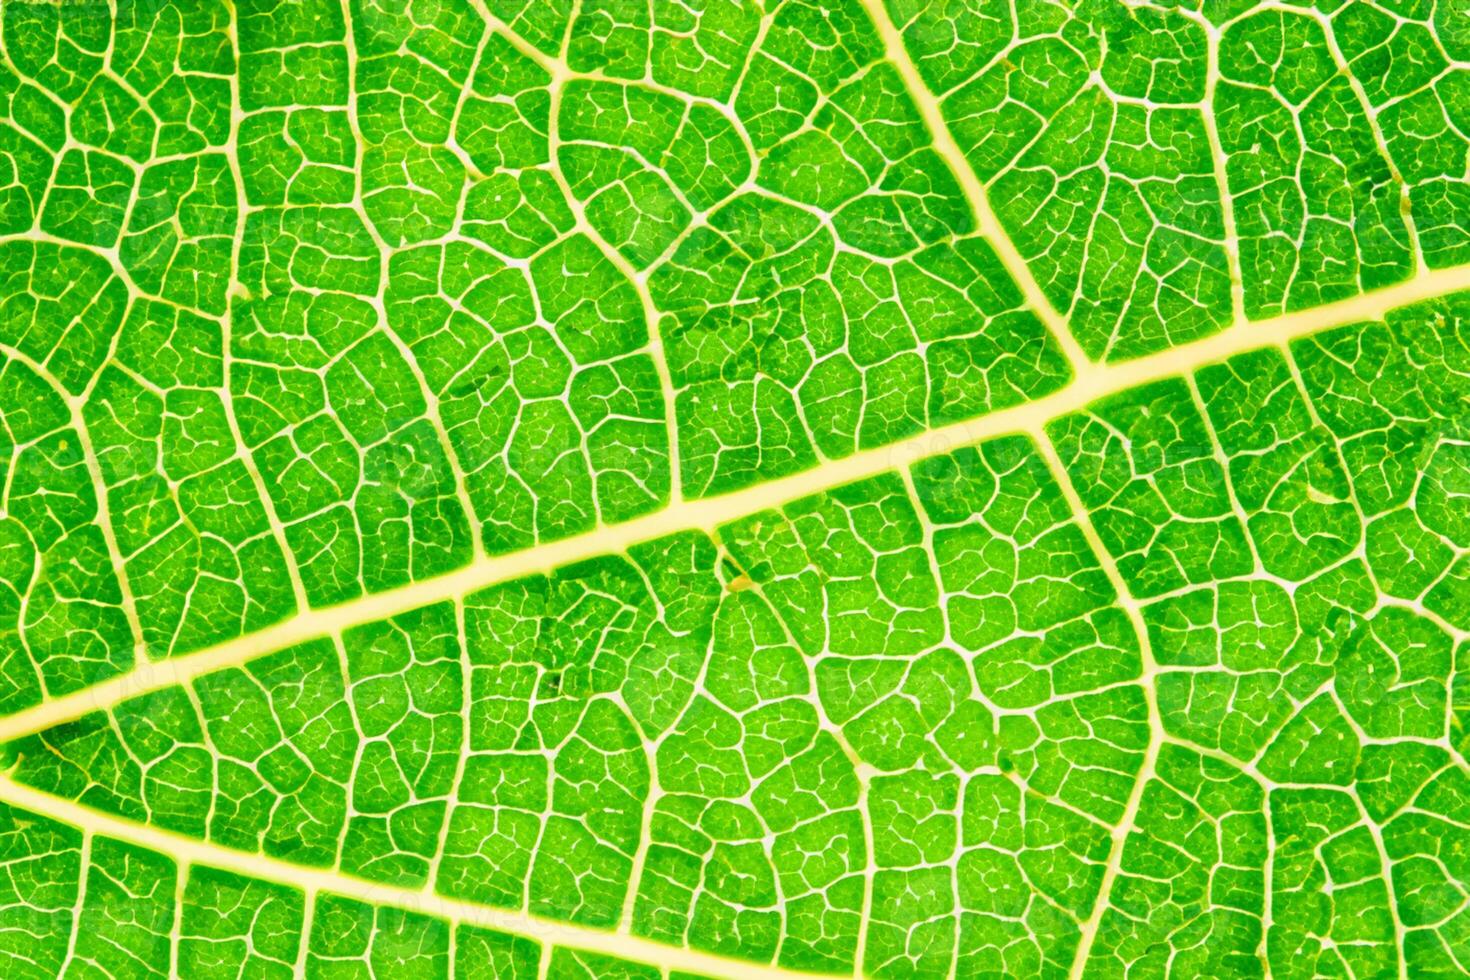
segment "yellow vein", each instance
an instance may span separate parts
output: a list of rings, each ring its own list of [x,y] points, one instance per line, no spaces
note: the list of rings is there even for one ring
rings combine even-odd
[[[974,213],[979,230],[996,252],[1011,277],[1021,289],[1030,307],[1044,322],[1075,372],[1084,371],[1090,362],[1068,327],[1065,318],[1052,306],[1013,242],[1003,231],[989,203],[988,195],[947,127],[937,101],[923,81],[905,46],[900,32],[890,17],[882,0],[861,0],[885,45],[887,60],[897,69],[929,132],[933,148],[953,172]]]
[[[498,909],[437,895],[428,889],[414,889],[357,879],[333,870],[300,866],[272,857],[235,850],[103,813],[0,777],[0,801],[77,827],[89,835],[99,834],[133,843],[165,854],[184,867],[202,865],[297,888],[311,896],[326,892],[377,906],[386,905],[465,924],[519,934],[550,945],[594,951],[634,961],[711,976],[765,978],[815,977],[820,980],[821,974],[796,973],[769,966],[665,944],[649,939],[548,919],[524,912]]]
[[[721,496],[682,501],[639,518],[506,555],[487,556],[453,572],[330,607],[306,610],[276,625],[195,653],[145,665],[96,685],[0,719],[0,741],[50,727],[134,695],[172,685],[279,648],[440,601],[461,597],[489,585],[603,554],[620,552],[635,544],[682,530],[710,530],[730,520],[915,462],[920,459],[1006,433],[1038,430],[1050,419],[1081,408],[1099,398],[1144,383],[1187,373],[1248,350],[1287,342],[1333,326],[1375,319],[1400,306],[1470,286],[1470,264],[1429,273],[1395,286],[1317,308],[1262,321],[1238,323],[1215,335],[1135,360],[1091,365],[1065,386],[1044,397],[963,422],[932,429],[903,440]]]

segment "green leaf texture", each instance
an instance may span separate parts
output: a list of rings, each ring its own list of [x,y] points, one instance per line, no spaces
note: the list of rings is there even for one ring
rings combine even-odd
[[[1446,979],[1470,976],[1470,12],[1463,0],[12,0],[0,13],[0,977],[386,980],[761,977]]]

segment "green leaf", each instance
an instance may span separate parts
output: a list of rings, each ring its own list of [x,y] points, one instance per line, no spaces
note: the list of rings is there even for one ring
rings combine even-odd
[[[126,0],[113,4],[0,3],[0,977],[238,978],[1157,977],[1464,977],[1470,965],[1470,183],[1470,27],[1453,0],[1011,4],[990,0],[256,0],[238,6]]]

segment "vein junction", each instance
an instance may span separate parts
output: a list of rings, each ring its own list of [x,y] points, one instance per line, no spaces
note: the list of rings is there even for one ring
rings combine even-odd
[[[0,18],[0,268],[9,298],[0,303],[0,724],[10,771],[0,784],[0,955],[42,977],[89,968],[108,974],[660,975],[781,970],[841,975],[1460,975],[1470,969],[1470,870],[1454,844],[1470,821],[1463,665],[1470,638],[1470,306],[1463,37],[1444,4],[1028,7],[975,2],[555,3],[487,0],[406,7],[321,2],[242,9],[126,4],[100,18],[76,6],[6,5]]]

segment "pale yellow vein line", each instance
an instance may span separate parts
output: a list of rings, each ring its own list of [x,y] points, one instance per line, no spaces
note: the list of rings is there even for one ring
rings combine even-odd
[[[1013,242],[1004,232],[990,205],[988,195],[947,127],[938,102],[923,81],[903,42],[901,33],[889,15],[882,0],[861,0],[885,45],[887,58],[899,72],[930,134],[933,147],[954,174],[974,213],[979,230],[993,247],[1012,278],[1020,287],[1029,305],[1052,333],[1075,372],[1084,372],[1091,362],[1076,340],[1061,313],[1052,306]]]
[[[1116,593],[1115,602],[1128,616],[1138,639],[1142,668],[1139,680],[1147,707],[1149,736],[1142,763],[1118,823],[1113,830],[1108,859],[1093,907],[1087,919],[1081,923],[1081,934],[1070,973],[1073,979],[1082,977],[1109,902],[1111,891],[1120,871],[1128,836],[1136,824],[1145,788],[1153,778],[1163,736],[1163,729],[1155,687],[1158,668],[1150,647],[1148,634],[1139,604],[1130,594],[1113,558],[1102,543],[1092,522],[1090,512],[1083,503],[1054,447],[1043,431],[1037,430],[1030,433],[1061,490],[1075,521]]]
[[[782,978],[824,976],[790,971],[669,945],[635,936],[555,921],[523,912],[497,909],[437,895],[427,889],[413,889],[360,880],[331,870],[302,867],[276,858],[234,850],[107,814],[50,795],[0,776],[0,800],[22,809],[73,825],[87,832],[124,840],[165,854],[184,866],[203,865],[300,889],[308,895],[327,892],[375,905],[388,905],[458,923],[505,931],[533,938],[545,944],[584,949],[666,968],[722,977]]]
[[[1220,197],[1225,253],[1231,281],[1232,316],[1237,321],[1245,319],[1244,290],[1239,233],[1235,217],[1235,200],[1230,189],[1228,175],[1228,156],[1223,148],[1214,108],[1220,76],[1219,63],[1222,29],[1197,12],[1180,10],[1181,16],[1196,23],[1205,34],[1207,41],[1206,87],[1199,109],[1211,152],[1213,175]]]
[[[145,666],[86,689],[0,719],[0,742],[68,720],[132,695],[162,688],[297,642],[463,595],[495,583],[599,555],[620,552],[637,543],[681,530],[708,530],[733,519],[902,466],[923,458],[1009,432],[1039,430],[1048,420],[1081,408],[1097,399],[1140,384],[1193,371],[1249,349],[1287,342],[1332,326],[1379,318],[1395,307],[1470,286],[1470,265],[1437,271],[1393,287],[1306,311],[1254,323],[1239,323],[1210,337],[1132,361],[1093,365],[1062,388],[1042,398],[971,420],[930,430],[887,446],[866,450],[816,468],[717,497],[681,501],[656,513],[507,555],[489,556],[449,573],[331,607],[308,610],[278,624],[202,651]]]

